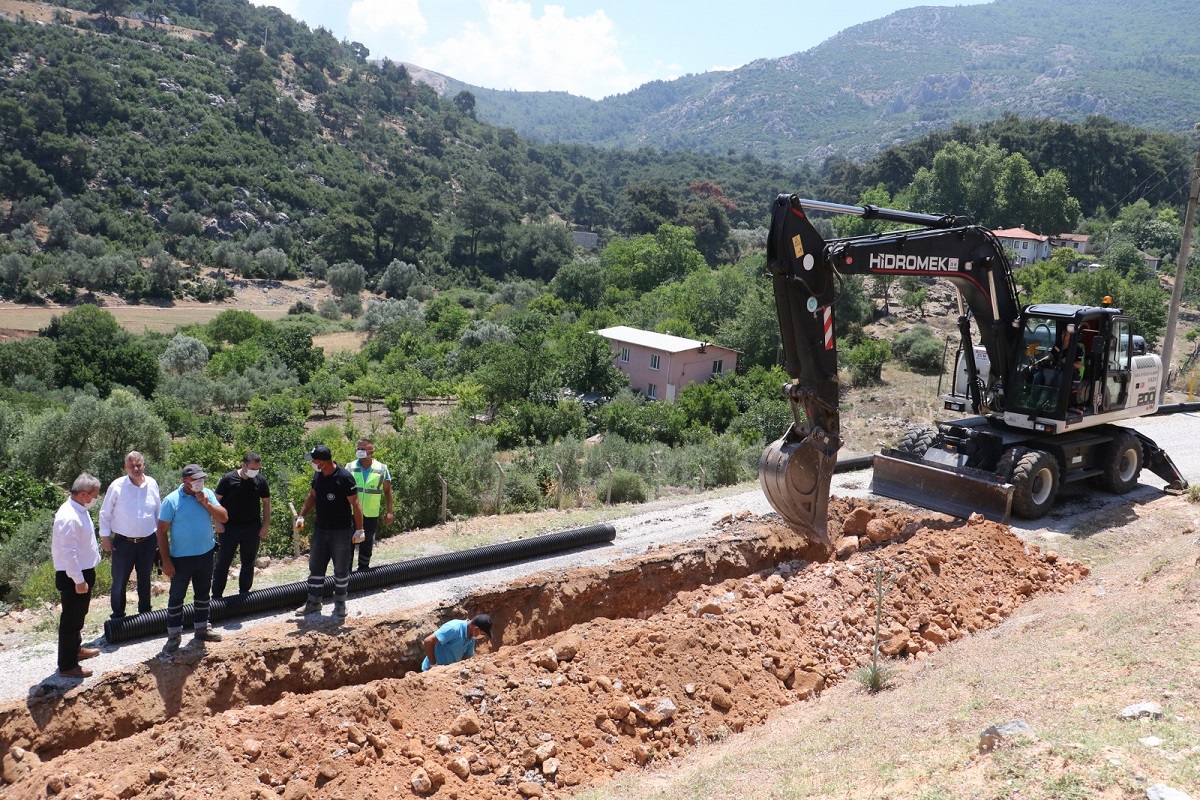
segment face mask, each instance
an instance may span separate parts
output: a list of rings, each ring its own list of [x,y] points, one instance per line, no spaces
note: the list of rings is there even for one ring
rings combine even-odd
[[[95,503],[98,498],[94,497],[83,505],[86,509],[90,509]]]
[[[198,479],[191,482],[191,491],[195,494],[201,494],[205,487],[205,481],[202,479]]]
[[[366,450],[356,450],[356,458],[361,460],[367,458],[368,454]]]
[[[315,472],[321,472],[322,468],[320,464],[316,461],[312,462],[312,466]]]
[[[245,476],[250,479],[255,478],[261,471],[257,469],[245,469]]]

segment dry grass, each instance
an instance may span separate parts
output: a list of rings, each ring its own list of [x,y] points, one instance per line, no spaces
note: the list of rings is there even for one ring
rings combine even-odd
[[[196,323],[206,323],[223,311],[233,308],[250,311],[263,319],[272,320],[281,318],[286,315],[287,307],[246,308],[225,304],[207,304],[165,307],[147,305],[125,306],[112,305],[103,307],[112,314],[123,328],[134,333],[151,332],[170,333],[178,326]],[[21,306],[5,303],[0,305],[0,325],[5,328],[33,331],[45,328],[53,317],[63,315],[72,309],[64,307],[37,307]]]
[[[1200,786],[1200,680],[1194,666],[1200,654],[1200,611],[1194,599],[1200,586],[1192,506],[1181,498],[1163,497],[1145,506],[1131,523],[1082,541],[1061,537],[1061,550],[1083,560],[1115,548],[1124,552],[1062,595],[1045,596],[1028,603],[997,629],[959,642],[924,661],[903,665],[891,689],[872,696],[852,680],[843,682],[813,701],[784,708],[767,726],[710,746],[684,763],[582,794],[588,800],[639,798],[714,800],[718,798],[911,798],[915,800],[1019,798],[1030,800],[1145,797],[1145,788],[1160,783],[1194,794]],[[986,726],[1022,719],[1033,729],[1036,738],[1013,741],[984,756],[977,752],[979,734]],[[1143,701],[1156,701],[1167,711],[1161,721],[1121,722],[1117,716],[1124,706]],[[1150,747],[1138,740],[1154,735],[1162,744]]]
[[[342,332],[325,334],[314,336],[313,343],[315,347],[322,348],[327,356],[337,351],[348,351],[358,353],[366,339],[366,334],[361,332]]]

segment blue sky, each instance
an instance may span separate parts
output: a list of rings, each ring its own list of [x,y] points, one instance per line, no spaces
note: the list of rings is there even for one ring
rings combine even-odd
[[[250,0],[259,5],[273,5],[314,28],[322,25],[340,39],[362,42],[373,56],[408,62],[480,87],[529,91],[558,90],[596,99],[628,91],[648,81],[740,66],[759,58],[774,58],[809,49],[846,28],[910,7],[968,5],[982,0],[833,0],[794,0],[787,2],[756,0],[692,0],[686,3],[661,0],[561,0],[555,4],[522,0]]]

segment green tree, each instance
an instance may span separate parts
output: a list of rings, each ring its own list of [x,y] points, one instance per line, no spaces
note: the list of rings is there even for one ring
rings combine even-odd
[[[169,375],[181,375],[188,372],[202,371],[206,369],[209,359],[209,353],[203,342],[193,337],[182,334],[176,334],[171,340],[164,351],[159,357],[159,363],[165,373]]]
[[[346,399],[347,393],[341,379],[323,369],[313,375],[305,386],[304,392],[315,407],[321,410],[323,416],[328,416],[329,409],[337,405]]]
[[[1074,230],[1081,212],[1079,202],[1069,194],[1065,176],[1054,169],[1039,178],[1022,154],[1009,152],[994,144],[968,145],[953,141],[948,143],[935,155],[931,166],[919,169],[907,191],[914,209],[930,213],[949,213],[969,216],[976,223],[994,228],[1015,227],[1022,224],[1033,231],[1048,234]]]
[[[55,380],[61,386],[85,387],[92,384],[103,398],[108,395],[114,385],[124,385],[136,389],[145,397],[151,397],[159,379],[159,366],[153,355],[133,341],[129,334],[121,330],[113,314],[93,305],[82,305],[59,317],[52,317],[50,324],[40,333],[55,342]]]
[[[686,416],[690,424],[705,426],[717,433],[724,433],[738,413],[737,403],[717,382],[709,381],[703,383],[694,383],[684,387],[680,392],[676,404]]]
[[[366,279],[365,269],[359,264],[351,262],[343,262],[332,265],[328,273],[328,282],[335,296],[340,297],[347,295],[361,293],[365,287]]]
[[[79,395],[67,409],[54,409],[35,419],[23,430],[14,449],[14,459],[17,465],[39,478],[67,484],[85,469],[105,482],[122,474],[125,453],[137,449],[151,461],[162,461],[169,451],[169,440],[165,426],[147,401],[125,390],[117,389],[105,400],[88,395]]]

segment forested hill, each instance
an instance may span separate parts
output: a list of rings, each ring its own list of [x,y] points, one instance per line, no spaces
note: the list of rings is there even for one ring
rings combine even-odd
[[[657,81],[598,102],[561,93],[492,91],[446,80],[444,89],[451,94],[466,89],[474,93],[480,117],[541,140],[627,147],[693,148],[708,152],[748,152],[769,160],[818,163],[831,154],[858,159],[957,122],[983,122],[1007,112],[1079,123],[1094,113],[1148,129],[1182,132],[1200,120],[1200,40],[1194,34],[1198,8],[1193,0],[1058,0],[996,0],[985,5],[911,8],[846,30],[812,49],[782,58],[759,60],[735,70],[691,75],[669,82]],[[761,20],[764,38],[804,24],[804,4],[780,5],[777,18]]]
[[[789,191],[850,203],[881,182],[895,196],[948,140],[1023,152],[1039,175],[1057,167],[1086,214],[1142,199],[1174,202],[1186,179],[1189,146],[1183,136],[1137,130],[1099,117],[1078,126],[1009,117],[984,126],[956,126],[889,149],[867,162],[829,161],[822,167],[790,168],[752,154],[708,155],[685,151],[599,149],[577,144],[531,143],[512,130],[481,122],[469,93],[442,98],[395,62],[372,63],[365,48],[243,0],[104,1],[101,13],[4,0],[27,16],[0,20],[0,296],[25,302],[78,300],[78,291],[119,294],[127,299],[222,296],[221,275],[278,278],[361,270],[365,286],[385,292],[384,272],[395,265],[398,280],[442,287],[506,280],[550,281],[576,254],[571,227],[598,234],[602,245],[613,237],[655,234],[666,224],[687,230],[709,266],[735,261],[755,243],[775,194]],[[171,16],[171,26],[137,18],[152,11]],[[1033,222],[997,218],[988,224]]]

